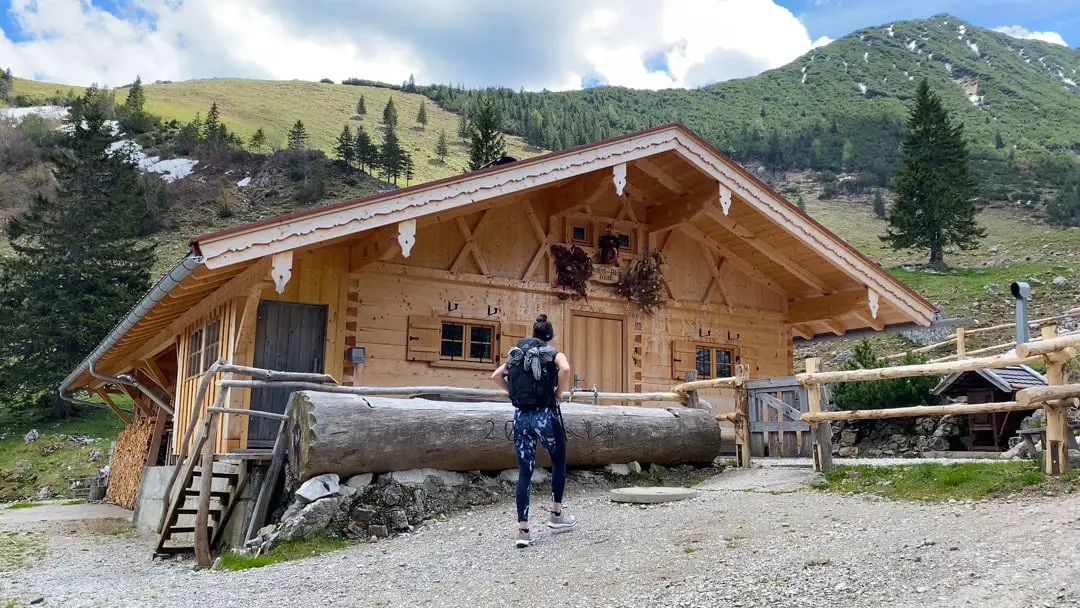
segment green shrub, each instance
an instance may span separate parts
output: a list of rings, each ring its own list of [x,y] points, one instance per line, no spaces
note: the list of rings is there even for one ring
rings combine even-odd
[[[831,389],[834,403],[842,409],[847,410],[882,409],[911,406],[939,404],[942,398],[930,393],[940,380],[939,376],[930,376],[834,384]],[[887,366],[888,361],[878,358],[870,342],[864,340],[855,345],[853,357],[843,365],[842,369],[846,370],[879,368]],[[923,361],[909,352],[902,361],[903,365],[917,364]]]

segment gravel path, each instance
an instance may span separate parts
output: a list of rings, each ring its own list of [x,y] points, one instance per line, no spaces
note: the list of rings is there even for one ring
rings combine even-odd
[[[702,495],[690,501],[645,507],[611,504],[600,491],[569,495],[567,503],[583,522],[578,531],[560,534],[541,532],[538,542],[524,551],[512,548],[513,508],[509,503],[457,515],[408,535],[309,559],[242,572],[191,572],[190,563],[150,561],[149,541],[67,531],[71,524],[55,523],[47,557],[33,567],[0,576],[0,598],[45,596],[45,606],[291,607],[336,606],[835,606],[977,606],[981,607],[1080,606],[1080,501],[1074,497],[928,505],[816,493],[799,489],[811,473],[797,469],[730,470],[698,486]]]

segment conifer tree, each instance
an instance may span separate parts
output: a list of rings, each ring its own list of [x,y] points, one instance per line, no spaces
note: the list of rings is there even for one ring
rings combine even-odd
[[[379,152],[379,166],[385,181],[392,181],[397,185],[398,178],[402,177],[405,167],[405,153],[401,146],[398,138],[394,129],[388,129]]]
[[[436,146],[435,151],[441,163],[445,164],[445,159],[449,151],[445,129],[443,129],[440,133]]]
[[[203,126],[203,133],[202,138],[210,148],[217,148],[221,139],[221,131],[220,114],[215,101],[213,102]]]
[[[875,189],[873,205],[875,216],[879,218],[885,218],[887,213],[886,206],[881,189]]]
[[[144,114],[145,96],[142,86],[141,76],[137,76],[135,80],[129,88],[127,97],[123,106],[128,115],[133,116],[140,116]]]
[[[348,166],[352,166],[355,159],[355,141],[349,125],[345,124],[339,137],[335,149],[338,158],[344,162]]]
[[[503,135],[501,131],[501,113],[496,106],[495,97],[486,94],[479,103],[472,121],[470,133],[470,157],[469,170],[474,171],[505,155],[505,145]]]
[[[308,136],[304,125],[301,120],[298,120],[290,129],[287,136],[288,146],[289,150],[301,150],[306,149]]]
[[[417,123],[420,124],[422,129],[425,130],[428,123],[428,118],[426,110],[426,104],[422,99],[416,120]]]
[[[6,229],[14,254],[0,257],[0,391],[0,403],[35,403],[61,417],[68,410],[56,393],[59,382],[88,355],[149,288],[154,246],[140,242],[139,238],[149,231],[146,191],[141,177],[126,147],[110,152],[110,145],[116,141],[108,122],[106,93],[91,86],[71,107],[67,124],[71,131],[53,158],[57,188],[54,196],[37,195],[27,210],[11,218]]]
[[[397,127],[398,121],[398,114],[393,102],[392,96],[384,108],[383,115],[383,123],[387,128],[392,130]]]
[[[13,81],[13,74],[10,68],[6,68],[8,69],[0,71],[0,99],[8,99],[13,89],[14,82]]]
[[[250,149],[260,154],[266,145],[266,136],[263,129],[260,126],[252,136],[250,140]]]
[[[469,136],[470,130],[470,124],[468,118],[464,112],[459,116],[458,127],[458,136],[463,144],[466,142]]]
[[[362,117],[367,115],[365,99],[365,95],[361,95],[356,107],[356,114]]]
[[[354,147],[354,153],[360,169],[369,172],[378,165],[379,150],[362,126],[358,126],[356,132]]]
[[[406,181],[406,186],[408,186],[411,181],[415,176],[415,168],[412,156],[405,152],[404,151],[403,160],[403,175]]]
[[[965,249],[974,248],[986,232],[977,225],[975,198],[976,184],[970,173],[969,162],[962,124],[954,125],[938,96],[931,91],[927,80],[923,79],[919,86],[905,129],[902,145],[902,168],[893,176],[892,187],[896,198],[887,215],[889,225],[887,234],[881,239],[894,249],[913,249],[929,251],[929,266],[937,268],[944,267],[944,249],[949,246]]]

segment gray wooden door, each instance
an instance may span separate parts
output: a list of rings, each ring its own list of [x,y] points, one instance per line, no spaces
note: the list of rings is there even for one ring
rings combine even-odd
[[[264,300],[259,303],[255,339],[254,366],[258,368],[280,371],[323,373],[324,369],[324,355],[326,336],[327,306],[319,305]],[[272,447],[277,435],[280,423],[270,419],[249,417],[248,448]],[[254,410],[284,413],[291,389],[264,389],[253,389],[250,407]]]

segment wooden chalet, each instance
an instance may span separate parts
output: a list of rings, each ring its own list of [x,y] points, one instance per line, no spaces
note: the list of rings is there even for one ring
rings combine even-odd
[[[568,353],[577,388],[616,392],[666,390],[693,370],[699,378],[730,376],[736,364],[747,364],[752,379],[793,374],[793,338],[932,323],[935,307],[681,124],[671,124],[592,144],[203,235],[191,240],[191,250],[62,384],[64,392],[82,388],[108,395],[108,376],[127,374],[158,391],[174,410],[171,424],[157,424],[154,441],[166,455],[178,453],[181,433],[193,416],[202,417],[215,391],[208,391],[202,403],[193,403],[199,376],[218,358],[267,369],[326,372],[345,385],[425,385],[489,387],[489,375],[510,345],[527,334],[537,313],[547,313],[557,329],[554,345]],[[619,268],[597,268],[585,299],[572,299],[556,286],[552,244],[576,245],[593,256],[609,225],[617,238]],[[663,254],[666,300],[652,315],[645,314],[606,284],[651,251]],[[277,421],[232,415],[213,438],[216,454],[270,447],[277,431]],[[228,407],[282,412],[287,395],[264,390],[234,390]],[[732,410],[731,395],[716,391],[701,395],[720,411]]]

